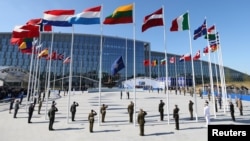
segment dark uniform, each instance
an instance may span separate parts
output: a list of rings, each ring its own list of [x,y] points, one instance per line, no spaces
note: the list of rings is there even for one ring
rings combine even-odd
[[[28,110],[28,123],[32,123],[31,120],[33,114],[34,108],[35,107],[33,103],[31,103]]]
[[[97,114],[94,110],[90,110],[92,111],[90,112],[88,118],[90,126],[89,127],[89,131],[92,132],[93,132],[94,120],[94,116],[98,115]]]
[[[41,110],[42,104],[43,102],[41,98],[39,98],[38,103],[38,113],[39,115]]]
[[[234,106],[232,102],[229,103],[229,104],[231,116],[232,120],[235,121],[234,110]]]
[[[76,121],[73,119],[75,119],[76,107],[80,105],[78,103],[74,101],[72,105],[71,106],[70,110],[72,115],[71,117],[72,121]]]
[[[10,102],[9,113],[11,113],[12,108],[13,110],[13,105],[15,101],[15,99],[13,97]]]
[[[178,115],[179,109],[177,105],[175,105],[175,107],[173,111],[173,117],[175,120],[176,131],[177,130],[179,130],[179,113]]]
[[[49,130],[55,130],[53,129],[53,125],[55,118],[55,112],[59,111],[58,110],[56,106],[54,105],[56,104],[52,104],[52,105],[48,113],[49,119]]]
[[[144,136],[144,131],[145,117],[147,114],[147,112],[145,111],[142,110],[144,109],[140,109],[140,111],[137,118],[137,121],[139,125],[140,129],[140,136]]]
[[[13,116],[15,119],[19,109],[19,103],[20,105],[19,100],[16,100],[14,108],[14,115]]]
[[[103,104],[100,110],[100,112],[102,116],[102,122],[105,122],[106,108],[107,110],[108,106],[104,104]]]
[[[129,122],[132,123],[133,121],[134,108],[134,104],[131,100],[131,103],[129,104],[127,109],[129,114]]]
[[[160,120],[163,121],[164,117],[164,108],[165,104],[161,99],[160,102],[158,110],[160,113]]]
[[[189,108],[190,116],[190,120],[193,120],[193,104],[194,104],[190,99],[189,104]]]

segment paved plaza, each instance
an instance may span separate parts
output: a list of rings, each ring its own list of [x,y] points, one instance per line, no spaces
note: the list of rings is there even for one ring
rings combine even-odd
[[[0,133],[2,141],[84,141],[136,141],[140,140],[147,141],[207,141],[207,127],[205,127],[205,120],[203,116],[203,109],[206,98],[205,96],[202,100],[198,95],[196,98],[186,94],[186,96],[178,94],[177,95],[172,92],[169,93],[169,104],[167,101],[167,96],[162,92],[150,92],[146,91],[140,92],[136,92],[136,111],[138,112],[141,108],[147,112],[145,128],[145,136],[139,136],[139,128],[138,124],[129,123],[129,117],[127,112],[127,108],[130,101],[134,101],[134,92],[130,91],[130,99],[128,99],[124,91],[123,96],[120,100],[120,91],[114,92],[101,92],[101,104],[105,104],[109,106],[107,110],[105,121],[104,123],[98,122],[99,115],[95,117],[94,132],[90,134],[89,130],[88,115],[91,109],[94,109],[99,114],[100,109],[99,104],[99,92],[92,93],[76,91],[77,92],[72,92],[70,98],[61,91],[61,96],[53,95],[48,102],[48,110],[50,107],[52,100],[56,101],[58,110],[53,127],[56,130],[52,131],[48,130],[49,121],[45,114],[46,108],[46,101],[43,102],[42,110],[40,116],[37,112],[37,104],[31,120],[33,122],[28,125],[28,115],[26,111],[26,103],[25,98],[17,115],[17,118],[13,118],[13,109],[11,114],[8,113],[9,103],[0,103]],[[243,116],[240,116],[239,111],[235,104],[235,112],[236,122],[232,121],[229,113],[226,108],[219,109],[216,113],[210,101],[211,124],[250,124],[250,101],[243,101]],[[79,103],[77,110],[75,120],[73,123],[70,116],[68,116],[68,103],[72,104],[74,100]],[[175,125],[172,113],[176,103],[180,109],[180,130],[175,130]],[[197,120],[190,120],[190,115],[188,109],[189,100],[196,101],[194,105],[194,111],[197,105]],[[165,102],[164,113],[164,121],[160,121],[158,106],[161,99]]]

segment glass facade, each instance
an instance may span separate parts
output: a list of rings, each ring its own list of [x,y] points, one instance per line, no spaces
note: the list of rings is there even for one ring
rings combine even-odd
[[[102,47],[102,80],[107,81],[111,73],[111,66],[118,57],[122,56],[125,64],[125,69],[123,69],[112,79],[117,80],[123,80],[127,78],[133,78],[134,74],[134,44],[135,46],[135,54],[136,60],[135,64],[136,76],[149,76],[149,72],[151,71],[151,77],[155,78],[160,77],[165,77],[165,65],[161,65],[160,62],[165,56],[165,52],[156,52],[150,50],[150,43],[146,41],[142,41],[112,36],[105,36],[86,34],[76,34],[72,37],[72,33],[42,33],[39,39],[43,46],[42,49],[52,47],[52,51],[56,51],[59,54],[64,54],[64,58],[70,56],[72,38],[73,40],[73,63],[72,67],[73,73],[72,86],[97,86],[99,78],[100,54],[100,47]],[[11,33],[0,33],[0,66],[12,66],[19,67],[29,72],[31,59],[31,55],[21,53],[18,48],[19,47],[10,44]],[[186,75],[186,77],[192,77],[192,73],[191,62],[179,62],[180,55],[170,54],[168,52],[167,57],[168,57],[167,62],[172,57],[176,57],[176,70],[175,68],[175,64],[168,63],[168,73],[169,77],[180,77]],[[55,86],[61,86],[63,77],[67,78],[69,76],[70,64],[63,64],[63,60],[52,60],[51,67],[51,80],[55,80]],[[208,63],[204,61],[194,61],[194,67],[196,82],[201,83],[202,72],[205,80],[209,81]],[[38,61],[39,67],[39,78],[42,82],[41,85],[46,82],[46,78],[48,70],[48,60],[43,58]],[[243,79],[243,74],[235,70],[225,67],[225,75],[230,75],[234,79],[238,80]],[[158,65],[154,67],[144,66],[143,61],[149,59],[154,60],[158,60]],[[217,75],[218,73],[218,66],[212,63],[213,76],[215,77],[217,68]],[[64,79],[63,85],[68,86],[68,79]],[[53,38],[53,44],[51,47],[52,40]],[[102,39],[102,46],[101,43],[101,37]],[[32,63],[35,64],[36,60]]]

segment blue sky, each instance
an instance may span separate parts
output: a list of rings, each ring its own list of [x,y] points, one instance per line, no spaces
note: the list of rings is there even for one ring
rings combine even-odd
[[[211,0],[207,1],[199,0],[21,0],[5,0],[1,1],[0,16],[2,20],[0,27],[0,32],[12,32],[15,25],[23,25],[30,19],[43,17],[43,12],[47,10],[60,9],[74,9],[76,13],[82,12],[84,9],[97,6],[102,5],[102,20],[113,12],[117,7],[128,4],[134,3],[135,26],[131,24],[105,25],[102,26],[102,33],[105,35],[115,36],[133,39],[134,35],[137,40],[148,41],[151,43],[151,49],[154,51],[165,52],[163,32],[164,31],[162,26],[151,28],[142,33],[141,28],[143,22],[143,18],[148,15],[164,6],[164,12],[166,35],[166,42],[167,52],[182,55],[190,52],[189,37],[189,31],[175,32],[170,32],[169,30],[172,20],[188,11],[189,11],[190,27],[191,36],[193,36],[193,31],[201,25],[206,17],[208,27],[215,25],[217,30],[220,34],[220,40],[222,52],[223,64],[228,67],[246,73],[250,74],[250,67],[248,57],[250,50],[249,34],[250,18],[249,0]],[[97,34],[101,34],[100,25],[75,25],[75,33]],[[197,40],[191,40],[192,51],[194,55],[198,50],[202,50],[207,44],[206,40],[202,38],[198,38]],[[72,28],[68,27],[55,27],[54,32],[72,32]],[[211,53],[211,58],[212,62],[218,62],[217,53],[215,58]],[[202,56],[201,60],[207,60],[207,57]],[[135,35],[133,32],[134,26],[135,28]]]

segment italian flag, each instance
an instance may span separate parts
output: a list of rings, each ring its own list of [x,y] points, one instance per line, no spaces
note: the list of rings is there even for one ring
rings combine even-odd
[[[188,14],[188,13],[186,13],[182,15],[172,21],[172,25],[170,29],[170,31],[178,31],[189,30]]]

